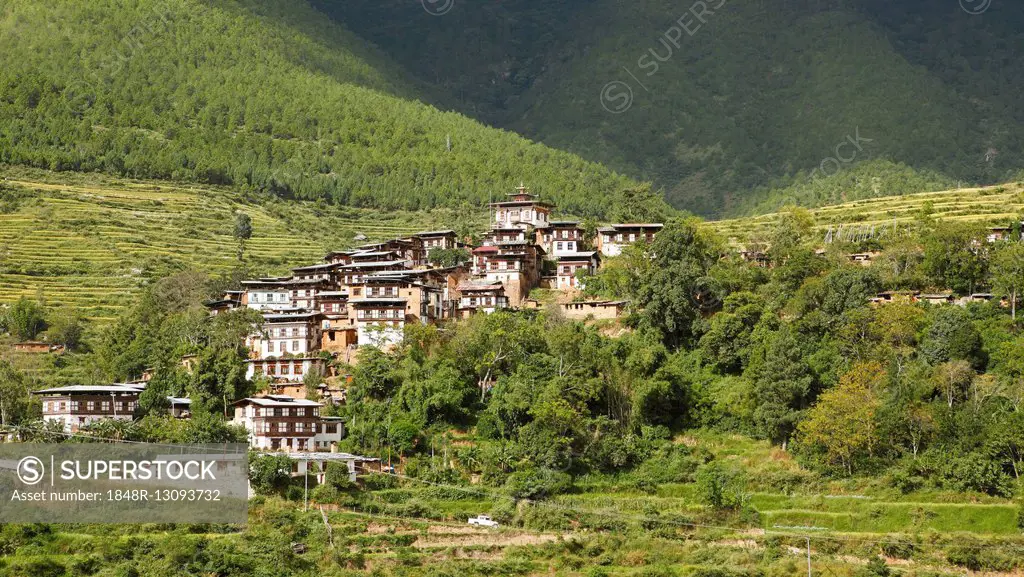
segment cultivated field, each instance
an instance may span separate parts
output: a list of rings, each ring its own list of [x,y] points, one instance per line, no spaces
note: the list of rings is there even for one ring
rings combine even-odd
[[[328,251],[358,244],[352,237],[361,234],[372,240],[403,235],[440,226],[451,217],[451,212],[387,213],[278,200],[267,196],[248,195],[225,189],[109,179],[98,175],[62,174],[9,169],[0,172],[5,178],[0,184],[9,190],[0,209],[0,303],[11,302],[23,296],[44,298],[48,305],[67,305],[79,308],[87,318],[103,321],[114,317],[146,282],[175,271],[192,268],[227,275],[240,268],[233,231],[236,211],[244,211],[252,218],[254,233],[246,245],[244,266],[248,274],[285,273],[289,267],[317,261]]]
[[[1013,218],[1024,214],[1024,183],[1012,183],[1003,185],[983,188],[971,188],[860,200],[811,210],[818,229],[824,235],[830,228],[835,232],[841,224],[845,228],[867,232],[873,228],[880,231],[909,224],[926,212],[936,219],[1007,225]],[[712,225],[721,235],[742,241],[764,232],[779,216],[775,213],[753,217],[716,221]]]
[[[485,227],[486,210],[468,207],[462,211],[386,212],[290,201],[223,188],[118,179],[93,174],[59,173],[0,167],[1,184],[12,192],[14,199],[0,202],[0,304],[25,296],[44,299],[48,304],[75,306],[93,321],[111,320],[149,280],[177,271],[193,268],[226,275],[239,270],[237,243],[232,235],[235,212],[244,211],[253,219],[254,236],[246,245],[245,273],[250,275],[284,273],[292,266],[316,261],[328,250],[353,246],[356,234],[379,240],[429,229],[465,226]],[[1024,211],[1024,184],[1018,183],[995,187],[938,192],[858,201],[812,210],[821,234],[842,224],[847,230],[881,230],[910,223],[927,209],[934,218],[1004,224]],[[777,218],[776,213],[710,223],[723,236],[742,242],[763,233]]]

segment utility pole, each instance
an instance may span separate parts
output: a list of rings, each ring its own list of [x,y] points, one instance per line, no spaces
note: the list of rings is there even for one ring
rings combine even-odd
[[[810,538],[809,536],[806,537],[807,549],[807,565],[808,577],[812,577],[811,557]]]

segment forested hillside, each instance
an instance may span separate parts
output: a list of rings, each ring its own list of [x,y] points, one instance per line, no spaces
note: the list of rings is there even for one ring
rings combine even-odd
[[[469,202],[477,204],[504,193],[523,179],[538,193],[577,214],[601,215],[613,195],[631,183],[602,167],[420,102],[436,100],[429,89],[343,27],[332,23],[304,2],[201,0],[110,0],[69,2],[15,0],[0,9],[0,161],[60,170],[99,171],[122,176],[194,181],[269,191],[286,198],[319,199],[360,207],[416,209]]]
[[[447,91],[447,101],[466,113],[662,186],[672,204],[707,214],[737,214],[794,199],[817,204],[971,184],[1010,181],[1024,164],[1021,151],[1020,58],[1024,9],[1020,4],[990,3],[983,14],[968,14],[958,3],[886,2],[871,0],[794,0],[778,3],[744,0],[712,3],[703,23],[687,11],[691,5],[659,0],[623,3],[612,0],[587,0],[557,3],[527,0],[493,3],[459,3],[441,18],[404,8],[401,0],[354,0],[341,6],[321,1],[322,8],[378,44],[413,73]],[[631,107],[618,115],[602,107],[601,92],[612,81],[625,82],[632,91]],[[878,161],[858,171],[854,186],[847,172],[868,159]],[[859,144],[835,152],[850,137]],[[689,31],[679,30],[678,20],[688,22]],[[614,108],[625,101],[604,102]]]

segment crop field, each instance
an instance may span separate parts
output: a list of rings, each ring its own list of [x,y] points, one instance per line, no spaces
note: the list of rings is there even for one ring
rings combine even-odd
[[[441,212],[386,213],[249,196],[229,190],[108,179],[97,175],[74,175],[6,170],[1,184],[10,191],[0,211],[0,303],[13,301],[22,296],[44,299],[48,305],[76,306],[88,318],[101,321],[113,318],[149,280],[180,270],[197,269],[216,274],[229,274],[239,269],[238,244],[233,235],[235,213],[242,210],[252,218],[254,234],[245,247],[244,268],[248,274],[284,273],[291,267],[318,261],[327,251],[360,244],[352,238],[360,234],[371,240],[399,236],[442,225],[449,215]]]
[[[840,225],[868,231],[873,227],[879,231],[912,223],[926,211],[935,219],[974,222],[983,225],[1007,224],[1014,218],[1024,214],[1024,183],[1014,183],[984,188],[971,188],[860,200],[811,210],[817,229],[824,235],[830,227],[834,232]],[[718,221],[711,223],[713,228],[725,237],[740,240],[755,238],[766,231],[779,217],[776,213],[751,217]]]

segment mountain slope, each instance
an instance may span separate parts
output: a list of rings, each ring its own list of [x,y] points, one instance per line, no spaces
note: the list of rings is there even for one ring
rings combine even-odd
[[[357,37],[302,2],[242,0],[106,0],[69,2],[14,0],[0,10],[0,161],[63,170],[99,171],[132,177],[189,180],[267,190],[284,197],[323,198],[351,206],[415,209],[439,205],[478,204],[503,193],[522,180],[569,212],[600,215],[629,180],[594,164],[413,100],[434,101],[435,95]]]
[[[985,115],[923,68],[914,66],[897,55],[881,30],[852,11],[842,9],[815,11],[796,5],[764,7],[751,2],[729,4],[693,34],[653,74],[650,65],[641,70],[636,61],[650,49],[663,58],[670,52],[658,38],[670,25],[664,14],[674,14],[672,3],[649,0],[624,20],[621,6],[609,1],[577,27],[588,35],[565,65],[546,73],[544,90],[523,106],[513,128],[551,144],[609,164],[665,185],[669,200],[711,214],[730,211],[737,195],[763,184],[767,178],[792,176],[818,167],[829,177],[851,164],[873,158],[885,158],[971,180],[990,180],[1019,165],[1019,153],[1003,156],[998,164],[985,163],[986,150],[992,146],[1012,151],[1011,138],[987,127]],[[598,96],[607,81],[631,82],[634,96],[631,108],[618,116],[604,111]],[[836,152],[836,147],[847,140],[857,143]],[[628,76],[623,67],[638,77],[646,89]],[[572,116],[551,112],[572,109]],[[841,155],[844,162],[828,161]]]
[[[775,202],[792,196],[809,197],[789,187],[844,187],[843,174],[859,163],[874,160],[860,172],[882,194],[904,193],[964,182],[986,183],[1010,180],[1024,164],[1020,135],[1024,114],[1018,95],[1023,88],[1019,54],[1024,45],[1024,6],[995,2],[984,15],[966,14],[955,1],[938,6],[928,0],[813,0],[709,2],[701,24],[698,4],[656,0],[585,0],[558,2],[523,0],[478,4],[457,3],[442,18],[404,8],[402,0],[351,0],[342,4],[322,1],[323,9],[384,49],[413,74],[446,90],[444,98],[462,111],[662,186],[673,204],[711,215],[748,211],[751,195]],[[601,105],[600,92],[612,81],[626,82],[633,92],[632,106],[622,114],[611,114]],[[836,146],[860,134],[861,149],[841,148],[842,162],[836,160]],[[678,46],[671,44],[669,31],[682,19],[693,33],[676,30]],[[924,181],[924,189],[905,187]]]

